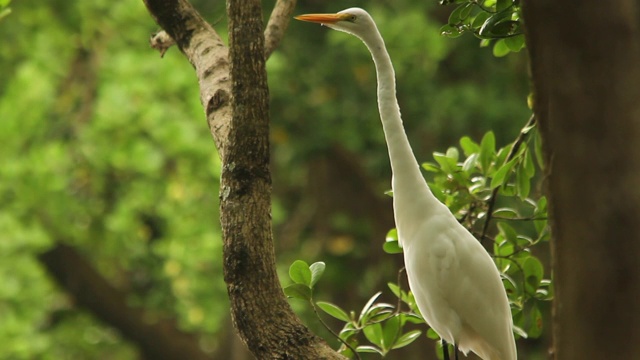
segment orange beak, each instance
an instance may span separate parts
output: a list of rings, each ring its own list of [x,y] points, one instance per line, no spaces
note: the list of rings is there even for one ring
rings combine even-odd
[[[324,24],[332,24],[346,19],[351,15],[347,14],[306,14],[293,17],[298,20],[317,23]]]

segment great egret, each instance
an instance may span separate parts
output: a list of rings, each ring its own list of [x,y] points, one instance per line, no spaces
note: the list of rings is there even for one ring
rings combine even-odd
[[[423,317],[445,342],[455,344],[465,355],[471,350],[485,360],[513,360],[517,358],[510,307],[499,273],[492,259],[483,247],[457,220],[447,207],[435,198],[423,177],[403,127],[396,94],[394,69],[383,40],[372,17],[364,10],[359,8],[350,8],[334,14],[311,14],[296,16],[298,20],[319,23],[328,27],[354,35],[363,41],[371,53],[376,68],[378,105],[393,173],[392,183],[394,216],[400,244],[404,249],[404,259],[410,286]]]

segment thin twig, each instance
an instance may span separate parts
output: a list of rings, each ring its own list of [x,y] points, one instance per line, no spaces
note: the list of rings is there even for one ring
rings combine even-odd
[[[523,127],[518,136],[514,142],[506,159],[504,163],[507,163],[513,159],[517,153],[520,147],[524,142],[529,132],[523,130],[529,129],[534,126],[536,121],[533,113],[524,127]],[[489,224],[492,218],[492,214],[500,187],[496,187],[492,192],[490,197],[487,202],[488,205],[486,218],[480,238],[480,242],[482,243],[486,235],[488,230]]]
[[[314,313],[319,320],[322,325],[335,337],[348,348],[351,350],[357,360],[361,360],[358,353],[357,352],[346,340],[344,340],[327,325],[324,321],[317,310],[317,308],[312,299],[310,299],[310,303],[314,312]]]

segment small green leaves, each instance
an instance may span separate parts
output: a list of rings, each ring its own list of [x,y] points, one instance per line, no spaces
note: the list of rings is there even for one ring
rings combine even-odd
[[[316,284],[323,274],[325,270],[326,266],[324,262],[317,262],[312,264],[309,268],[311,271],[311,280],[310,287],[313,288],[315,284]]]
[[[307,286],[300,284],[293,284],[288,286],[283,289],[286,296],[290,298],[294,298],[307,301],[311,300],[311,296],[312,294],[311,289]]]
[[[335,318],[344,322],[348,322],[352,320],[346,312],[336,305],[328,302],[320,302],[320,301],[315,304],[319,307],[325,312]]]
[[[325,268],[325,263],[321,262],[316,262],[310,266],[305,262],[301,260],[295,260],[289,268],[289,277],[294,283],[284,288],[284,293],[289,297],[309,301],[312,299],[312,290],[324,272]]]
[[[491,182],[491,190],[501,186],[508,180],[507,177],[510,174],[513,167],[516,163],[517,159],[513,159],[506,164],[500,166],[493,176]]]
[[[383,245],[383,249],[386,253],[391,254],[396,254],[404,252],[400,246],[398,239],[397,231],[395,228],[390,230],[387,234],[385,239],[385,243]]]
[[[434,153],[434,162],[423,164],[431,178],[429,185],[435,196],[449,207],[456,217],[463,220],[465,225],[477,229],[489,218],[490,222],[484,241],[493,240],[493,255],[514,311],[514,323],[522,336],[538,337],[539,329],[530,327],[539,320],[535,311],[538,302],[550,300],[553,296],[551,282],[544,278],[544,268],[540,260],[530,253],[530,248],[550,238],[547,219],[547,200],[543,197],[533,201],[530,196],[540,196],[532,185],[540,168],[540,144],[534,121],[530,121],[523,127],[515,143],[497,148],[495,135],[488,131],[478,143],[468,136],[460,139],[460,150],[451,147],[444,153]],[[391,291],[406,303],[410,303],[408,296],[395,286],[390,286]],[[492,197],[497,205],[489,215],[487,204]],[[437,334],[428,332],[428,336],[438,338]],[[508,46],[506,39],[502,44]]]
[[[289,269],[289,275],[292,281],[297,284],[301,284],[311,288],[311,279],[312,275],[308,264],[301,260],[297,260],[293,262]]]
[[[492,160],[496,153],[495,150],[495,136],[493,132],[489,131],[483,136],[480,146],[479,159],[482,170],[486,173],[488,172],[492,163]]]
[[[442,1],[446,5],[454,3],[457,5],[451,12],[446,25],[442,26],[440,30],[442,35],[454,38],[466,33],[471,33],[480,39],[482,48],[494,40],[493,53],[496,57],[504,56],[512,52],[519,52],[525,45],[520,16],[520,4],[511,0],[485,1],[465,0],[457,1]]]

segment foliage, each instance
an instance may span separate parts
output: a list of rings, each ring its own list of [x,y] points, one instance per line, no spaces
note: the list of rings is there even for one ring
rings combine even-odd
[[[10,4],[11,0],[0,0],[0,20],[5,17],[11,13],[11,9],[9,6],[9,2]]]
[[[321,309],[327,314],[346,323],[339,334],[332,333],[341,341],[342,345],[338,351],[345,356],[359,358],[358,353],[376,353],[384,356],[393,350],[407,346],[421,335],[421,330],[402,331],[407,323],[418,323],[423,322],[419,316],[411,312],[401,312],[398,304],[397,312],[394,305],[375,302],[381,294],[381,291],[372,296],[357,316],[353,311],[348,313],[336,305],[328,302],[314,301],[313,296],[314,287],[324,272],[325,264],[321,262],[317,262],[309,266],[303,260],[297,260],[290,266],[289,277],[294,283],[285,287],[284,291],[286,295],[292,298],[308,301],[324,325],[328,328],[318,313],[317,308]],[[403,292],[403,297],[397,296],[415,310],[415,302],[411,295]],[[371,345],[359,345],[359,335],[367,340]],[[390,288],[400,291],[395,285],[390,284]]]
[[[501,274],[511,306],[516,334],[524,338],[538,338],[542,333],[542,315],[539,303],[553,299],[553,293],[550,280],[545,277],[542,262],[530,252],[534,246],[547,242],[550,236],[547,221],[546,197],[542,196],[536,199],[530,198],[532,181],[536,179],[536,162],[541,166],[540,145],[533,120],[521,132],[519,137],[514,143],[496,150],[495,135],[489,131],[479,143],[465,136],[460,141],[463,159],[458,148],[452,147],[444,153],[434,153],[434,162],[424,163],[423,168],[434,175],[429,185],[438,199],[448,206],[461,223],[485,243],[491,244],[493,258]],[[352,312],[348,313],[336,305],[324,302],[315,302],[324,312],[346,323],[338,338],[350,347],[343,346],[340,351],[347,356],[353,356],[353,348],[357,352],[376,352],[384,357],[389,351],[410,344],[419,334],[418,329],[403,333],[403,327],[407,321],[414,323],[423,323],[411,293],[402,290],[399,282],[388,285],[398,300],[397,306],[375,302],[380,293],[375,294],[364,307],[359,317]],[[290,270],[290,277],[296,283],[285,288],[285,293],[291,297],[304,299],[313,302],[312,291],[317,279],[301,281],[300,270]],[[398,245],[397,233],[394,228],[387,234],[383,248],[389,253],[394,254],[403,251]],[[356,336],[362,331],[370,345],[361,345]],[[304,262],[296,261],[290,269],[299,268],[309,273]],[[494,222],[495,236],[491,237],[487,222]],[[437,335],[431,331],[431,338],[438,339]],[[408,309],[403,311],[401,304],[406,304]],[[501,206],[494,208],[494,201]],[[303,278],[312,279],[311,274]],[[304,292],[296,289],[303,288]]]
[[[130,305],[144,308],[152,319],[159,317],[175,318],[180,328],[202,334],[202,345],[213,351],[227,342],[218,337],[228,317],[227,296],[221,273],[221,243],[216,200],[220,165],[204,119],[193,70],[177,49],[170,49],[163,59],[147,47],[148,35],[158,29],[140,2],[11,1],[11,14],[0,20],[0,36],[6,45],[0,47],[0,117],[2,121],[0,161],[1,232],[0,293],[0,359],[54,359],[71,358],[136,359],[136,346],[80,308],[50,280],[36,256],[60,240],[74,246],[116,287],[130,294]],[[365,47],[344,35],[292,24],[281,48],[269,60],[274,161],[274,218],[276,235],[293,223],[300,199],[312,196],[299,186],[307,181],[310,159],[327,147],[338,142],[359,155],[358,161],[376,176],[375,189],[387,187],[388,167],[372,91],[375,76]],[[463,133],[473,136],[495,127],[496,142],[517,129],[512,119],[527,115],[520,101],[527,88],[523,57],[510,57],[498,63],[461,39],[455,43],[439,36],[433,3],[401,0],[390,3],[371,1],[361,4],[373,13],[390,45],[397,72],[403,113],[417,151],[445,146]],[[341,230],[358,228],[356,244],[348,253],[331,258],[331,269],[322,280],[332,284],[331,290],[321,289],[327,299],[347,288],[352,291],[350,301],[370,298],[382,267],[391,268],[391,259],[370,264],[368,240],[372,219],[354,219],[353,215],[331,210],[328,215]],[[278,259],[288,259],[292,253],[327,255],[317,236],[305,226],[291,247],[279,240]],[[224,36],[223,3],[193,1]],[[299,11],[317,11],[320,3]],[[353,260],[362,266],[354,271]]]
[[[530,252],[533,247],[549,240],[546,200],[531,184],[538,179],[536,167],[543,168],[539,141],[533,117],[522,130],[514,143],[496,150],[496,138],[493,132],[487,132],[478,144],[466,135],[460,141],[460,149],[450,146],[446,152],[433,154],[435,162],[424,163],[423,168],[433,175],[429,186],[434,193],[481,242],[492,251],[492,255],[501,274],[511,305],[516,333],[521,337],[538,338],[542,332],[541,302],[550,300],[553,296],[551,281],[545,277],[542,262]],[[493,56],[501,57],[511,52],[519,52],[524,46],[519,2],[511,0],[441,0],[442,5],[455,4],[456,8],[451,13],[447,23],[440,30],[443,35],[457,37],[467,32],[481,39],[481,46],[487,46],[493,41]],[[369,325],[335,305],[320,302],[321,308],[334,317],[346,323],[340,335],[341,340],[350,342],[351,348],[340,348],[348,356],[352,350],[370,349],[384,356],[394,347],[384,346],[384,322],[393,316],[381,319],[369,333],[380,334],[376,337],[364,336],[372,345],[360,345],[354,335]],[[397,306],[374,302],[375,295],[364,309],[382,307],[385,314],[416,316],[419,312],[412,300],[411,294],[403,291],[399,282],[388,284],[399,301]],[[403,251],[398,245],[396,229],[388,231],[383,247],[385,253],[396,254]],[[426,335],[437,340],[437,334],[431,330]],[[403,303],[410,307],[406,312],[400,308]]]
[[[515,0],[441,0],[442,5],[454,4],[456,7],[449,16],[448,23],[441,28],[442,34],[452,37],[457,37],[465,33],[471,33],[481,39],[481,46],[488,46],[493,39],[493,54],[498,57],[504,56],[511,52],[518,52],[525,46],[519,1]]]
[[[202,113],[197,85],[190,66],[173,50],[163,60],[147,46],[147,38],[155,26],[141,3],[41,1],[36,4],[12,2],[14,12],[0,22],[0,35],[6,46],[0,47],[0,117],[2,121],[0,161],[1,240],[0,284],[0,359],[136,358],[136,349],[115,330],[95,320],[89,313],[75,308],[73,300],[55,285],[37,261],[37,255],[60,241],[76,247],[114,286],[130,294],[130,305],[145,308],[150,318],[175,318],[181,330],[197,331],[209,338],[224,328],[227,298],[219,261],[221,246],[216,200],[220,165]]]

